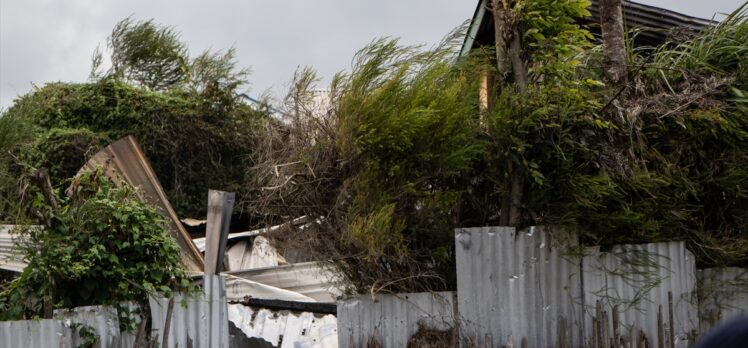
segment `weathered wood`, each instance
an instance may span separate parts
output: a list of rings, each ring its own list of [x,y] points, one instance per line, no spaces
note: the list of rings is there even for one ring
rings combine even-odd
[[[134,344],[133,348],[141,348],[146,347],[146,338],[145,331],[147,322],[146,318],[141,316],[141,320],[138,326],[135,337]]]
[[[558,340],[557,347],[562,348],[568,348],[569,346],[569,341],[567,332],[568,328],[568,323],[566,318],[561,318],[559,322],[559,336]]]
[[[657,331],[657,336],[658,348],[665,348],[664,339],[665,335],[664,331],[664,327],[663,310],[662,305],[659,305],[658,309],[657,322],[657,327],[658,325]]]
[[[609,322],[608,315],[607,311],[602,311],[602,321],[601,319],[602,327],[602,340],[601,338],[602,343],[601,348],[609,348],[610,343],[609,326]]]
[[[613,336],[613,341],[616,347],[620,346],[621,342],[620,323],[619,318],[619,314],[618,305],[615,305],[612,310],[612,314]]]
[[[167,310],[163,331],[162,342],[162,347],[168,347],[168,340],[172,318],[174,306],[174,295],[169,300]]]
[[[669,333],[669,347],[671,348],[675,348],[674,337],[675,330],[675,326],[673,308],[673,295],[672,291],[668,291],[668,299]]]
[[[602,339],[603,341],[603,335],[602,331],[603,327],[602,308],[602,304],[598,299],[596,302],[596,324],[597,324],[595,329],[596,339],[595,344],[598,348],[603,346]]]
[[[59,207],[56,199],[54,195],[52,186],[51,182],[47,168],[41,168],[37,170],[35,175],[38,186],[42,192],[43,197],[45,201],[55,212],[59,211]]]
[[[215,190],[209,190],[208,199],[208,212],[206,229],[205,248],[204,272],[206,276],[219,274],[222,269],[232,212],[235,199],[235,193],[226,192]]]

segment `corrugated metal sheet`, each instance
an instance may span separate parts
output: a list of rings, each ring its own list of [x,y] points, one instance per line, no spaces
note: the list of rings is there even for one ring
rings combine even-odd
[[[14,248],[16,236],[12,235],[11,232],[15,227],[15,225],[0,225],[0,269],[2,269],[17,272],[21,272],[27,265],[22,256],[18,254]]]
[[[692,337],[698,330],[695,265],[693,256],[685,247],[684,242],[671,242],[639,245],[615,245],[610,252],[600,252],[598,247],[588,248],[582,261],[584,276],[585,338],[591,339],[596,302],[600,300],[604,310],[611,314],[614,305],[619,305],[621,324],[625,327],[633,326],[643,329],[651,345],[657,342],[658,323],[657,319],[659,306],[663,305],[664,319],[667,326],[668,300],[668,292],[672,291],[675,323],[675,347],[686,347],[693,343]]]
[[[308,312],[273,311],[266,309],[251,308],[241,304],[229,304],[228,309],[229,320],[235,324],[248,337],[261,338],[275,346],[283,348],[333,348],[338,347],[337,320],[334,315],[318,315]]]
[[[271,286],[250,280],[230,275],[225,275],[226,279],[226,296],[229,301],[241,301],[248,297],[269,300],[278,300],[302,302],[318,302],[314,299],[296,292]]]
[[[104,168],[106,176],[116,181],[123,180],[134,187],[138,188],[138,194],[142,200],[154,206],[170,223],[170,231],[180,248],[182,260],[188,270],[203,273],[203,257],[193,243],[191,238],[178,218],[169,201],[156,175],[141,148],[132,136],[128,136],[113,143],[96,153],[80,170],[79,174],[84,170],[92,170],[100,167]]]
[[[411,293],[392,295],[377,295],[374,300],[368,296],[362,296],[338,301],[338,346],[352,348],[365,347],[372,337],[382,347],[406,347],[410,338],[421,328],[435,330],[444,331],[453,329],[455,325],[455,292],[440,292],[436,293]]]
[[[206,246],[204,258],[205,270],[205,275],[215,275],[220,273],[224,267],[224,258],[226,254],[227,239],[236,194],[232,192],[227,192],[210,189],[208,193],[208,202],[206,232]]]
[[[8,321],[0,322],[0,347],[46,348],[51,347],[78,347],[85,343],[79,333],[82,327],[89,329],[97,336],[102,347],[111,347],[120,342],[121,334],[119,328],[119,322],[116,308],[105,306],[87,306],[72,309],[56,310],[53,319],[14,321]]]
[[[529,347],[554,347],[560,335],[562,323],[566,323],[565,336],[571,347],[581,346],[582,329],[581,287],[579,257],[572,254],[578,244],[576,236],[562,230],[534,227],[519,231],[511,226],[456,229],[456,246],[457,296],[461,322],[461,339],[463,343],[485,345],[487,340],[496,347],[504,345],[520,346],[522,340],[525,336]]]
[[[240,271],[226,272],[226,274],[250,280],[270,286],[295,292],[314,299],[319,302],[334,302],[336,297],[340,295],[341,291],[336,287],[337,279],[318,262],[307,262],[289,265]]]
[[[269,242],[268,239],[262,236],[255,236],[254,241],[248,240],[242,240],[230,247],[227,252],[228,270],[233,271],[255,269],[260,268],[275,267],[281,264],[287,264],[285,260]]]
[[[0,347],[48,348],[49,347],[72,347],[72,331],[69,327],[65,327],[60,320],[50,319],[42,320],[6,321],[0,323]]]
[[[228,348],[228,319],[224,280],[221,276],[206,276],[204,280],[204,293],[196,297],[189,297],[182,294],[174,294],[174,303],[169,334],[169,347],[186,347],[190,346],[196,348]],[[149,300],[151,309],[152,327],[159,343],[163,341],[163,330],[166,319],[169,299],[151,297]]]
[[[699,324],[701,333],[705,333],[710,329],[718,324],[737,317],[748,314],[748,269],[730,267],[732,268],[711,268],[698,271],[699,303]]]
[[[111,347],[115,341],[115,339],[119,340],[120,333],[117,309],[109,306],[86,306],[70,309],[54,310],[54,318],[60,320],[66,328],[81,325],[95,332],[102,347]],[[72,341],[72,346],[76,347],[84,343],[79,334],[79,330],[73,330]]]
[[[673,28],[686,28],[694,30],[699,30],[714,23],[713,21],[685,15],[674,11],[625,0],[622,5],[623,18],[627,29],[640,29],[636,39],[643,44],[651,45],[664,41],[667,30]],[[493,17],[490,12],[486,11],[484,5],[486,0],[479,0],[461,50],[460,55],[465,56],[474,48],[482,46],[495,45],[493,22]],[[592,15],[581,22],[586,25],[590,25],[592,32],[599,32],[599,0],[591,0],[591,5],[588,9]]]

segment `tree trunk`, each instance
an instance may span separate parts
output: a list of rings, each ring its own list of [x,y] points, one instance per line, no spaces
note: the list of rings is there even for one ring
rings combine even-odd
[[[510,43],[508,53],[512,66],[514,77],[514,81],[517,87],[520,91],[524,91],[526,89],[528,82],[527,71],[521,56],[521,39],[516,23],[512,29],[512,39]]]
[[[518,16],[514,11],[514,1],[508,0],[491,0],[492,10],[494,17],[494,30],[496,46],[496,60],[498,77],[496,82],[498,89],[507,84],[505,78],[508,72],[508,65],[511,64],[514,83],[518,91],[525,91],[528,84],[528,74],[522,58],[522,50]],[[504,185],[505,188],[501,203],[500,224],[506,226],[516,226],[520,221],[523,190],[523,181],[522,174],[514,168],[512,161],[507,159],[507,178]]]
[[[508,13],[509,9],[505,8],[505,2],[502,0],[491,0],[491,8],[493,13],[494,21],[495,52],[498,76],[500,81],[506,73],[507,68],[506,43],[507,33]]]
[[[621,2],[621,0],[600,0],[600,7],[601,23],[605,68],[608,78],[613,85],[623,88],[627,83],[626,58],[626,50],[624,38],[624,29]]]

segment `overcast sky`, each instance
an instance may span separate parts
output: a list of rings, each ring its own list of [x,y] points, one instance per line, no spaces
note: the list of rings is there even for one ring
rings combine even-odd
[[[384,36],[394,36],[409,44],[435,44],[447,33],[473,15],[477,0],[243,0],[198,1],[194,0],[140,0],[118,1],[92,0],[0,0],[0,109],[9,107],[16,96],[27,93],[33,86],[55,81],[86,81],[90,68],[90,57],[97,45],[105,46],[105,40],[116,22],[130,15],[137,19],[154,19],[157,23],[176,27],[194,55],[206,49],[223,49],[233,46],[237,49],[239,65],[252,68],[250,94],[257,96],[268,90],[276,95],[283,91],[298,65],[314,66],[324,78],[348,68],[353,54],[372,39]],[[745,0],[640,0],[640,2],[667,8],[695,16],[710,18],[717,12],[731,12]]]

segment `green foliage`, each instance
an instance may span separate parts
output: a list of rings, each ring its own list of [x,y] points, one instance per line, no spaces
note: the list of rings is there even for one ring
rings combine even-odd
[[[16,202],[2,202],[7,209],[0,209],[0,220],[16,222],[18,217],[10,211],[23,211],[29,202],[17,202],[29,195],[20,191],[23,166],[48,167],[55,187],[63,188],[88,157],[102,147],[127,135],[133,135],[144,150],[178,214],[199,217],[205,215],[205,198],[209,188],[237,192],[240,199],[236,206],[243,208],[249,192],[246,182],[250,176],[251,159],[262,128],[267,119],[265,113],[254,110],[242,102],[236,91],[245,83],[248,70],[236,68],[234,49],[216,53],[205,52],[190,62],[185,48],[174,29],[160,27],[151,21],[136,22],[128,18],[117,25],[110,39],[113,66],[110,72],[100,74],[90,83],[51,83],[19,98],[0,118],[0,130],[9,129],[0,136],[0,197]]]
[[[179,34],[173,28],[157,26],[152,20],[136,22],[129,18],[118,22],[113,30],[108,43],[112,52],[111,57],[113,73],[135,83],[153,90],[163,90],[168,89],[182,82],[187,74],[188,56],[186,45],[179,40]]]
[[[585,49],[590,47],[591,33],[579,27],[578,21],[591,15],[587,9],[591,5],[588,0],[528,0],[516,2],[519,13],[523,33],[522,38],[523,53],[530,63],[529,70],[530,75],[543,76],[550,78],[561,77],[572,78],[572,74],[580,62],[572,58],[581,53]]]
[[[577,44],[585,50],[562,62],[571,62],[564,68],[552,67],[565,74],[547,74],[524,92],[499,90],[489,130],[495,147],[489,160],[489,175],[505,176],[509,169],[501,165],[508,158],[529,184],[523,192],[523,224],[556,224],[582,227],[587,242],[607,244],[686,240],[702,265],[744,264],[748,259],[748,240],[743,235],[748,216],[745,186],[748,182],[746,137],[748,129],[745,107],[744,81],[748,24],[740,9],[723,23],[680,45],[665,45],[655,50],[644,51],[629,59],[645,68],[635,77],[629,92],[621,96],[595,80],[602,75],[596,64],[600,50]],[[486,202],[496,201],[507,189],[506,184],[481,187],[496,192]],[[548,54],[539,54],[544,63]]]
[[[99,171],[84,173],[74,188],[71,197],[65,200],[57,213],[37,199],[35,206],[49,218],[50,225],[42,228],[28,228],[19,235],[24,242],[22,249],[28,264],[21,276],[13,281],[8,288],[0,293],[0,320],[15,320],[42,316],[45,305],[57,308],[69,308],[88,305],[117,305],[126,301],[146,302],[148,294],[159,293],[169,294],[173,291],[189,289],[189,280],[181,265],[179,248],[170,236],[166,222],[154,209],[141,202],[129,186],[116,187]]]
[[[450,41],[432,50],[398,45],[396,40],[383,39],[375,41],[356,54],[352,73],[338,75],[332,84],[330,98],[334,103],[323,118],[302,112],[315,109],[307,97],[315,79],[307,73],[298,74],[294,84],[292,108],[302,110],[289,133],[281,133],[276,143],[283,151],[270,153],[260,170],[279,174],[263,176],[259,185],[271,188],[260,198],[259,207],[281,216],[324,216],[316,234],[308,231],[290,235],[283,242],[306,244],[316,257],[332,260],[356,290],[364,291],[374,283],[385,284],[387,290],[443,288],[445,282],[436,275],[447,275],[452,267],[447,246],[452,238],[452,223],[457,217],[458,205],[470,178],[471,164],[482,153],[484,144],[479,138],[476,71],[465,64],[454,64],[455,41]]]
[[[48,169],[51,177],[58,178],[70,178],[74,176],[91,155],[100,148],[106,145],[106,139],[103,135],[93,132],[86,128],[52,128],[46,132],[32,144],[33,148],[29,152],[29,156],[38,156],[29,160],[34,166],[39,168],[43,167]]]
[[[0,221],[6,220],[21,223],[26,213],[29,199],[24,193],[26,187],[22,173],[22,169],[17,165],[15,156],[27,150],[38,131],[37,127],[28,119],[17,114],[0,113]]]
[[[602,83],[601,49],[577,20],[587,15],[587,1],[514,1],[522,36],[522,55],[530,82],[524,91],[499,77],[491,93],[492,107],[486,111],[478,110],[479,76],[496,70],[490,48],[453,61],[446,47],[431,51],[399,46],[392,40],[375,41],[357,54],[351,74],[337,76],[331,88],[331,104],[322,117],[305,115],[309,94],[297,89],[308,89],[314,80],[303,73],[291,94],[296,118],[290,131],[281,134],[268,149],[259,176],[264,195],[258,208],[279,215],[320,217],[313,233],[309,225],[298,233],[277,237],[286,245],[293,243],[320,258],[330,260],[357,291],[415,291],[450,287],[453,228],[499,224],[502,199],[510,193],[513,177],[522,178],[520,227],[540,224],[568,226],[582,231],[584,244],[634,243],[685,240],[701,265],[745,265],[748,261],[748,240],[744,231],[748,220],[748,92],[745,84],[748,23],[741,9],[722,24],[698,34],[693,40],[635,52],[627,93]]]
[[[674,47],[670,45],[664,45],[659,48],[654,56],[653,63],[654,68],[648,71],[652,77],[659,76],[669,79],[687,78],[691,74],[707,73],[721,75],[728,75],[736,77],[736,87],[744,90],[748,89],[748,47],[745,42],[748,37],[748,26],[745,21],[748,16],[748,2],[732,13],[724,20],[713,28],[705,31],[693,39],[679,44]]]

